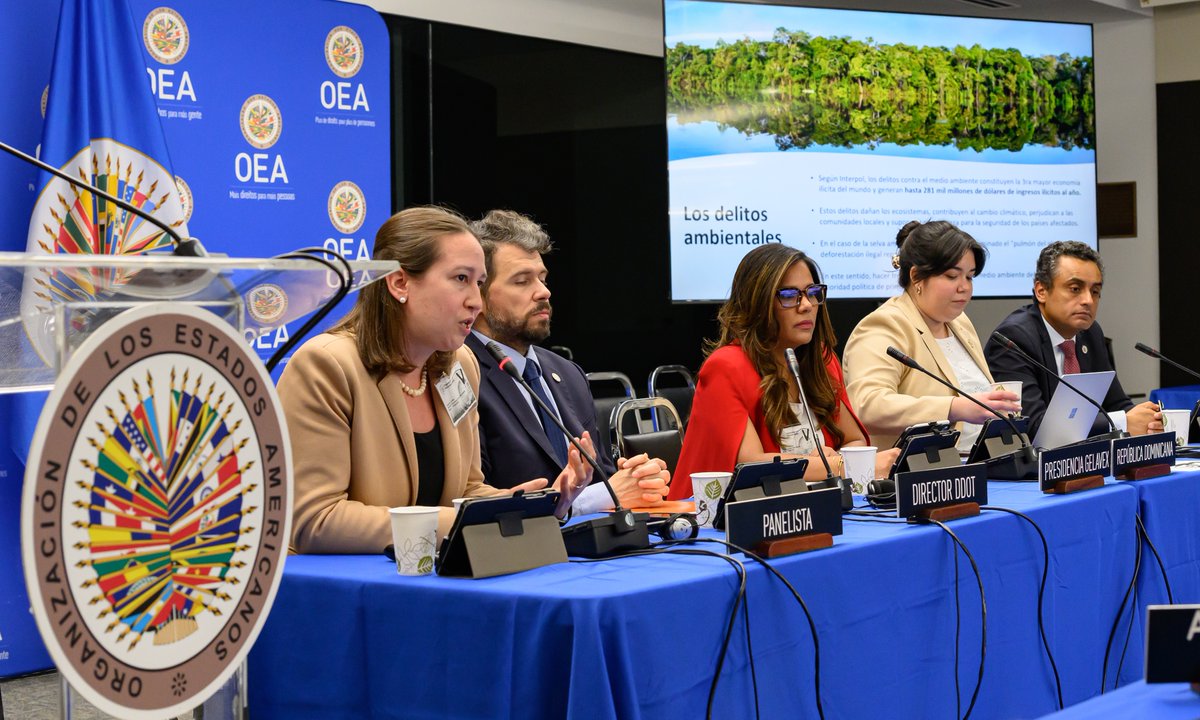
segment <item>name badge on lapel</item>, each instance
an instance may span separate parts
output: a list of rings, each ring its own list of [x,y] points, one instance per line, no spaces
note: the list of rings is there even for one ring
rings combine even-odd
[[[438,394],[452,422],[456,426],[477,403],[477,397],[466,377],[460,362],[456,362],[452,367],[449,372],[436,382]]]

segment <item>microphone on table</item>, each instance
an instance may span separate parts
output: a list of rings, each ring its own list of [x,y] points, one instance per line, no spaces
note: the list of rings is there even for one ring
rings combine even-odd
[[[623,507],[605,472],[601,469],[596,460],[565,427],[557,415],[533,390],[505,352],[495,341],[487,343],[488,351],[498,363],[498,367],[520,384],[534,403],[538,405],[590,465],[603,483],[614,503],[614,511],[604,517],[574,524],[563,528],[563,536],[567,546],[568,554],[583,557],[601,557],[621,552],[647,548],[649,544],[646,515],[635,513]]]
[[[1082,398],[1097,408],[1101,417],[1107,422],[1111,432],[1088,439],[1088,441],[1129,437],[1128,432],[1120,431],[1101,405],[1084,393],[1055,371],[1042,363],[1023,350],[1013,341],[998,331],[994,331],[991,337],[1001,344],[1004,348],[1014,352],[1040,369],[1050,377],[1066,386]]]
[[[1156,349],[1139,342],[1135,344],[1135,349],[1170,365],[1183,372],[1200,379],[1200,374],[1163,355]],[[1200,399],[1193,407],[1189,417],[1189,430],[1186,442],[1190,444],[1200,441],[1200,433],[1197,427],[1196,420],[1200,412]]]
[[[1135,344],[1135,349],[1143,353],[1167,363],[1168,364],[1183,372],[1200,379],[1200,373],[1190,369],[1177,362],[1166,357],[1159,351],[1139,342]]]
[[[994,475],[998,479],[1009,475],[1013,479],[1020,479],[1028,475],[1030,467],[1036,468],[1037,454],[1026,434],[1022,433],[1010,416],[1003,414],[937,375],[928,370],[915,360],[893,346],[889,346],[886,351],[889,356],[906,366],[930,377],[953,391],[959,396],[967,399],[990,413],[1007,424],[1012,431],[1014,438],[1020,443],[1020,447],[1008,453],[987,460],[990,475]]]
[[[785,349],[785,355],[788,366],[798,386],[798,397],[807,417],[813,433],[813,438],[817,453],[821,460],[826,471],[826,477],[823,482],[824,488],[840,488],[842,496],[841,501],[843,510],[849,510],[853,508],[852,485],[850,480],[834,474],[820,444],[817,444],[817,439],[820,435],[820,428],[807,402],[800,376],[798,362],[794,349],[789,347]]]

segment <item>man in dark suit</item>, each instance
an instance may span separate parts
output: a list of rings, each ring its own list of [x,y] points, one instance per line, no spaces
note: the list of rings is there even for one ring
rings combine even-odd
[[[1103,281],[1103,267],[1099,254],[1088,245],[1074,241],[1059,241],[1046,246],[1039,255],[1034,280],[1034,302],[1011,313],[996,329],[1033,357],[1048,367],[1057,369],[1057,374],[1114,370],[1102,330],[1096,319]],[[984,353],[996,381],[1022,381],[1022,411],[1030,420],[1030,436],[1035,435],[1057,383],[1042,370],[993,339],[988,339]],[[1162,431],[1162,417],[1157,405],[1147,402],[1134,406],[1115,376],[1102,405],[1117,427],[1136,435]],[[1109,424],[1098,415],[1091,431],[1092,436],[1108,432]]]
[[[543,255],[552,248],[548,237],[540,226],[528,218],[512,211],[495,210],[471,226],[484,247],[487,276],[482,292],[484,307],[465,343],[479,359],[481,374],[479,400],[481,460],[485,483],[506,489],[536,477],[556,478],[566,456],[566,441],[561,432],[512,377],[499,368],[486,346],[489,341],[498,342],[523,376],[575,437],[587,430],[595,441],[598,433],[593,402],[585,374],[577,364],[534,344],[548,337],[552,312]],[[597,459],[625,507],[659,503],[666,493],[669,474],[663,461],[642,456],[614,461],[599,452]],[[595,482],[574,503],[575,512],[585,513],[613,508],[612,500],[601,483]]]

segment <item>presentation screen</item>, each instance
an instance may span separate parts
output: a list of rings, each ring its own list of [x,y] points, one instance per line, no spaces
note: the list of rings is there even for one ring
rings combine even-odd
[[[823,9],[696,0],[664,0],[672,300],[713,301],[726,299],[734,270],[743,255],[761,243],[782,242],[814,255],[834,298],[881,298],[899,291],[892,260],[897,230],[910,220],[950,220],[989,249],[987,265],[975,285],[975,296],[1028,296],[1038,250],[1055,240],[1078,240],[1096,247],[1094,72],[1091,25]]]

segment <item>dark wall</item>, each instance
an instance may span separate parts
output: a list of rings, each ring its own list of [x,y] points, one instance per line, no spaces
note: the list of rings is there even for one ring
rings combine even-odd
[[[547,259],[555,313],[549,345],[568,345],[586,371],[618,370],[629,374],[642,394],[646,376],[657,365],[678,363],[698,369],[703,339],[716,335],[716,304],[671,304],[669,283],[666,112],[663,59],[438,23],[388,17],[396,59],[396,208],[430,202],[448,205],[475,219],[491,208],[509,208],[532,216],[547,229],[557,248]],[[872,300],[835,302],[831,311],[839,336],[845,338],[855,323],[876,305]]]
[[[1200,334],[1181,330],[1179,311],[1188,314],[1196,305],[1195,268],[1200,267],[1200,243],[1197,238],[1196,193],[1197,188],[1196,169],[1200,164],[1200,137],[1197,133],[1196,121],[1200,114],[1200,81],[1157,84],[1158,190],[1159,212],[1159,260],[1160,348],[1165,355],[1192,368],[1200,367]],[[1195,384],[1197,380],[1163,363],[1160,386]]]

